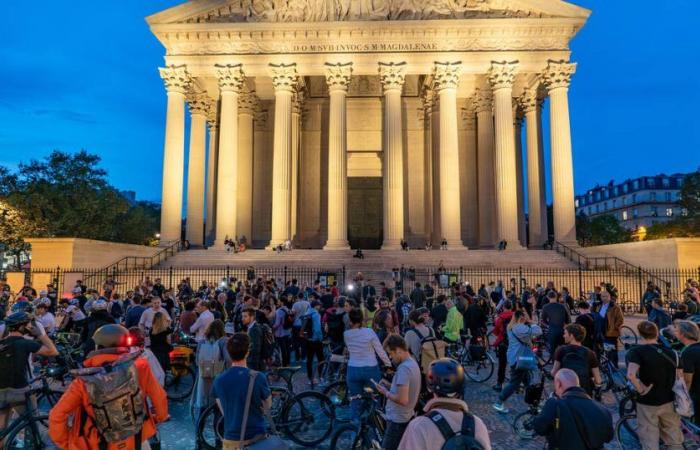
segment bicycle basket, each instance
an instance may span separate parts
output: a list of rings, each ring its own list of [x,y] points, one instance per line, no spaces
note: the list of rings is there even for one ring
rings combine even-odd
[[[194,352],[191,348],[182,346],[175,346],[169,354],[171,365],[183,365],[187,366],[191,363],[191,358]]]
[[[469,345],[469,350],[470,356],[473,361],[480,361],[486,359],[486,350],[484,346],[480,345]]]
[[[541,398],[543,393],[544,387],[543,385],[538,384],[536,385],[531,385],[526,387],[525,390],[524,399],[525,403],[529,405],[533,405],[538,404]]]

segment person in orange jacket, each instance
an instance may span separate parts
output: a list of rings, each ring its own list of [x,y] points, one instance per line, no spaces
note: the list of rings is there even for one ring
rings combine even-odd
[[[91,450],[101,448],[98,431],[94,423],[94,411],[89,399],[85,384],[80,378],[76,378],[69,386],[59,401],[51,410],[49,416],[49,434],[54,443],[60,448],[66,450]],[[138,381],[147,412],[140,435],[142,442],[137,444],[133,436],[121,442],[109,443],[105,448],[109,450],[133,450],[150,448],[147,440],[156,434],[156,423],[165,421],[168,417],[168,404],[165,392],[153,375],[147,361],[143,358],[138,358],[133,362],[137,371]],[[110,324],[99,328],[93,337],[97,350],[89,354],[83,363],[86,368],[100,366],[117,360],[120,356],[130,351],[127,341],[128,330],[120,325]],[[72,426],[67,425],[72,415]]]

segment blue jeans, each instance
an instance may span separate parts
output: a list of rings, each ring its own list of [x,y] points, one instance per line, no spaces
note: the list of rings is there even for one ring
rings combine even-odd
[[[346,381],[350,397],[362,394],[364,389],[366,386],[373,387],[371,380],[373,380],[378,383],[381,379],[381,373],[378,366],[373,366],[358,367],[348,366],[347,369],[347,377]],[[353,418],[358,419],[363,411],[363,401],[360,399],[353,399],[351,402],[351,407]]]
[[[499,397],[499,402],[505,402],[518,388],[522,384],[525,386],[529,386],[531,379],[531,372],[528,370],[519,370],[514,367],[516,366],[511,366],[510,377],[509,383],[504,387]]]

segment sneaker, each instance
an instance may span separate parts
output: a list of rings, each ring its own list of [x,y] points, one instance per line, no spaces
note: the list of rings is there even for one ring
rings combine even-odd
[[[502,390],[502,385],[500,384],[495,384],[492,389],[497,392],[501,392]]]
[[[509,412],[508,408],[506,407],[504,403],[498,402],[496,404],[495,402],[492,406],[496,411],[502,414],[505,414]]]

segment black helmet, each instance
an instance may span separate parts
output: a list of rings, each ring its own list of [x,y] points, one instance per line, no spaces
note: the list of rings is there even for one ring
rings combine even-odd
[[[11,314],[5,318],[5,324],[8,330],[12,330],[16,329],[23,325],[27,325],[31,320],[30,315],[23,311],[15,312]]]
[[[456,360],[449,358],[441,358],[432,362],[429,367],[427,377],[427,386],[429,391],[436,394],[441,397],[447,397],[456,394],[461,394],[463,390],[464,378],[464,369]]]
[[[108,324],[102,326],[96,330],[92,338],[96,347],[107,348],[111,348],[127,346],[127,337],[129,333],[125,327],[115,324]]]

